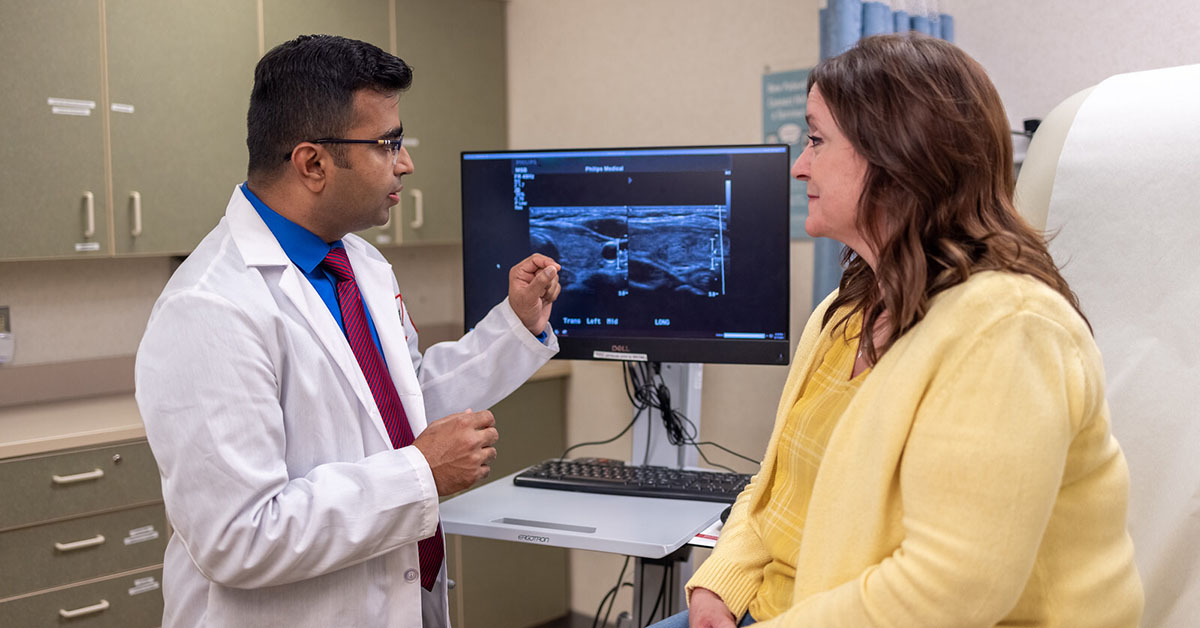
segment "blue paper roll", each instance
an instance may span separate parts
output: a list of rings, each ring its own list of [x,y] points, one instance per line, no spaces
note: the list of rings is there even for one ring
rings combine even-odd
[[[910,24],[911,30],[919,32],[928,35],[933,35],[931,21],[925,16],[913,16],[910,20]]]
[[[944,13],[940,15],[940,38],[952,43],[954,42],[954,18],[950,15]]]
[[[849,49],[861,38],[863,31],[863,4],[861,0],[830,0],[828,8],[830,28],[829,33],[831,41],[829,52],[831,56],[835,56]]]
[[[890,6],[882,2],[872,1],[863,3],[863,26],[862,37],[884,33],[890,33],[894,32],[894,23],[892,17],[892,12]]]

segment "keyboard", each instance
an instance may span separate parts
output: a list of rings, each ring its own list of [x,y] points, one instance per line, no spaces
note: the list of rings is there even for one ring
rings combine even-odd
[[[710,471],[683,470],[657,466],[629,466],[619,462],[601,460],[549,460],[530,467],[514,477],[514,484],[520,486],[603,494],[732,503],[750,480],[751,475]]]

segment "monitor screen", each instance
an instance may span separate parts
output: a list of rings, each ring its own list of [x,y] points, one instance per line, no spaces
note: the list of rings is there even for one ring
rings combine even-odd
[[[562,292],[553,306],[551,322],[560,344],[559,358],[762,364],[788,363],[789,247],[789,158],[787,145],[467,152],[461,154],[465,325],[468,330],[506,296],[508,269],[535,251],[559,261]]]

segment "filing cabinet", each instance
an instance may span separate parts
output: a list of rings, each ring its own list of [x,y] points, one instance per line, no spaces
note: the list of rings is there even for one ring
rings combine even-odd
[[[160,587],[162,572],[161,566],[111,577],[0,603],[0,625],[25,628],[60,627],[66,625],[76,628],[128,628],[140,626],[159,626],[162,618],[163,604]]]
[[[60,626],[67,622],[74,626],[158,626],[162,615],[161,568],[168,532],[157,467],[145,439],[0,460],[0,481],[4,494],[4,507],[0,509],[0,626]]]
[[[0,484],[3,488],[7,504],[0,511],[0,532],[26,524],[54,520],[70,516],[115,509],[121,506],[161,501],[161,489],[156,465],[147,442],[138,442],[103,446],[61,453],[52,453],[0,461]]]

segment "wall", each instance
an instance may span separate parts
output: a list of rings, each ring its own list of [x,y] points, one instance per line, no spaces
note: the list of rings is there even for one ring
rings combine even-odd
[[[1002,96],[1015,130],[1024,118],[1043,118],[1059,101],[1114,74],[1200,62],[1200,47],[1195,40],[1200,31],[1200,4],[1192,0],[1159,0],[1155,2],[1096,2],[1092,0],[1057,0],[1051,3],[1040,0],[953,0],[947,4],[955,18],[957,44],[973,56],[986,68]]]
[[[13,363],[2,368],[100,358],[134,355],[153,305],[177,263],[169,257],[146,258],[0,262],[0,306],[9,306],[16,346]],[[395,248],[383,250],[396,271],[406,301],[419,324],[462,322],[462,293],[461,246],[426,246],[411,248]]]
[[[817,61],[817,0],[749,0],[733,3],[722,0],[614,0],[601,3],[512,0],[508,6],[509,145],[515,148],[597,147],[758,142],[762,140],[761,77],[767,65],[778,71],[812,66]],[[702,436],[757,459],[763,454],[786,373],[786,367],[707,365],[704,371]],[[617,433],[632,417],[617,364],[574,362],[568,393],[568,443],[605,439]],[[605,592],[614,585],[623,560],[618,556],[587,552],[572,552],[572,608],[591,617]],[[793,242],[792,281],[793,337],[811,309],[811,244]],[[612,444],[578,451],[580,455],[603,455],[621,459],[630,458],[631,439],[627,436]],[[719,452],[712,458],[742,471],[754,471],[757,465],[735,462]],[[615,608],[631,608],[630,596],[625,592]]]
[[[131,355],[140,340],[153,303],[170,275],[173,264],[169,258],[0,262],[0,306],[9,305],[13,334],[16,342],[13,363],[2,369],[26,365]]]

